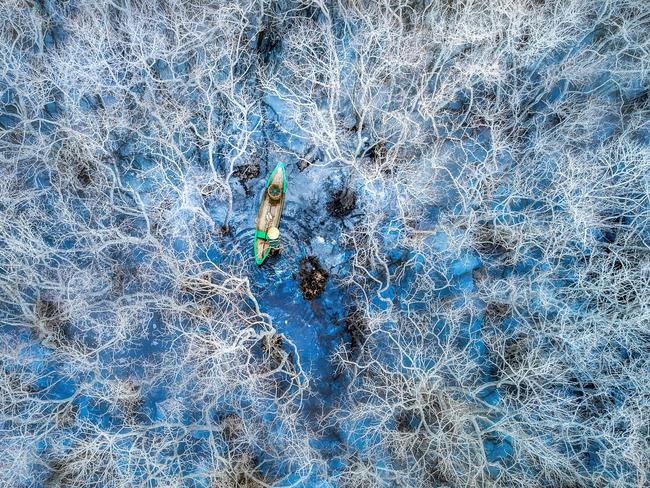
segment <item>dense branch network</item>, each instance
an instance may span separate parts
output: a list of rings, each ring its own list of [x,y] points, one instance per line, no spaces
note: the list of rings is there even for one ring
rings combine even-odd
[[[645,0],[495,1],[194,1],[31,2],[8,0],[0,6],[0,392],[0,484],[13,487],[246,486],[644,486],[649,478],[650,372],[650,284],[649,13]],[[227,239],[235,210],[234,170],[274,144],[266,140],[273,129],[301,142],[278,149],[293,162],[335,168],[355,192],[357,210],[341,235],[350,257],[349,271],[335,277],[354,302],[346,317],[349,339],[332,353],[332,364],[348,382],[339,403],[317,419],[306,419],[300,405],[312,391],[299,350],[258,305],[240,255],[209,259],[215,239]],[[311,441],[334,431],[339,443],[328,459]]]

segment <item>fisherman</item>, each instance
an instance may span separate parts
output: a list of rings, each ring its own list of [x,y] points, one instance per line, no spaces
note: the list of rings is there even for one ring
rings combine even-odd
[[[286,175],[283,163],[278,163],[267,181],[267,187],[259,209],[255,233],[254,252],[257,264],[261,265],[270,253],[278,250],[280,246],[280,235],[279,226],[281,214],[284,204],[284,200],[286,188]]]

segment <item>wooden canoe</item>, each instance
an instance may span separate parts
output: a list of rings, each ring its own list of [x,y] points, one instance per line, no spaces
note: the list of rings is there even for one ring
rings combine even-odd
[[[268,178],[257,216],[254,244],[254,253],[257,265],[261,265],[272,251],[274,242],[279,237],[278,232],[280,221],[285,199],[286,189],[286,171],[283,163],[278,163],[271,174]]]

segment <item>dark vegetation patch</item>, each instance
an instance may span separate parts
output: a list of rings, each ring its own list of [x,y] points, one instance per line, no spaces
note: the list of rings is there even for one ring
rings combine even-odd
[[[125,385],[128,390],[128,395],[124,398],[120,400],[120,406],[125,420],[129,422],[138,422],[138,415],[145,403],[142,394],[141,387],[132,381],[127,381]]]
[[[90,169],[85,165],[80,165],[77,170],[77,174],[76,176],[78,181],[82,187],[88,187],[92,182],[92,178],[90,173]]]
[[[339,218],[343,218],[351,214],[356,207],[356,194],[354,190],[346,186],[342,189],[336,192],[329,201],[326,206],[328,213],[332,216]]]
[[[571,386],[574,394],[578,401],[578,405],[576,409],[576,414],[582,418],[588,420],[597,417],[599,418],[608,417],[616,410],[617,406],[615,391],[612,389],[605,388],[589,380],[582,381],[574,377],[570,377],[568,382]]]
[[[249,474],[247,468],[240,468],[239,472],[235,472],[231,480],[234,484],[229,486],[237,488],[262,488],[266,485],[261,484],[254,478]]]
[[[309,160],[305,159],[301,159],[297,162],[297,166],[300,172],[302,172],[312,164]]]
[[[511,251],[510,246],[506,238],[499,233],[499,231],[492,222],[486,222],[486,223],[479,225],[474,235],[474,247],[482,256],[497,257],[503,256]]]
[[[233,176],[243,181],[247,181],[259,177],[260,173],[260,167],[259,162],[241,165],[235,168],[233,172]]]
[[[283,346],[283,339],[280,334],[274,333],[276,334],[264,336],[261,347],[265,357],[269,360],[271,368],[277,368],[281,363],[284,355]]]
[[[366,155],[372,159],[377,161],[377,159],[381,160],[385,159],[386,152],[386,147],[385,143],[380,141],[370,146],[366,151]]]
[[[113,264],[112,268],[111,279],[111,293],[114,297],[118,297],[124,295],[125,285],[125,280],[127,276],[127,269],[119,264]]]
[[[240,436],[242,428],[243,422],[241,418],[237,414],[232,413],[224,416],[219,419],[220,436],[223,441],[229,443],[234,441]]]
[[[511,312],[512,308],[510,304],[504,303],[493,302],[489,302],[486,307],[485,314],[485,320],[487,323],[496,324],[501,323]]]
[[[366,318],[363,312],[359,309],[355,307],[348,310],[344,318],[344,326],[350,337],[349,350],[352,357],[355,358],[360,354],[368,332],[368,326]]]
[[[305,299],[307,300],[311,300],[319,296],[325,288],[329,275],[327,271],[321,267],[319,260],[316,256],[306,256],[301,259],[298,278],[301,290]]]
[[[281,44],[281,39],[275,27],[271,25],[267,25],[257,33],[256,40],[256,48],[258,56],[263,64],[268,64],[274,51],[280,48]]]
[[[59,486],[65,487],[66,486],[73,482],[73,474],[68,472],[70,470],[66,466],[67,463],[63,460],[56,460],[50,463],[49,468],[50,471],[47,477],[44,481],[44,488],[51,488]]]
[[[366,163],[377,169],[384,175],[389,176],[397,174],[398,168],[394,166],[392,158],[389,162],[389,152],[394,149],[394,146],[384,139],[366,141],[363,145],[361,153],[358,157]],[[395,156],[399,153],[399,149],[397,153],[390,153],[391,156]]]
[[[448,486],[449,478],[446,472],[446,469],[442,463],[440,458],[437,457],[430,460],[427,464],[427,473],[432,481],[442,486]]]
[[[314,164],[320,161],[324,161],[324,157],[319,148],[320,146],[310,145],[304,155],[298,158],[296,165],[299,171],[302,172]]]
[[[503,369],[509,368],[511,371],[515,371],[524,366],[527,358],[526,357],[530,351],[530,345],[528,340],[523,334],[506,340],[503,352]]]
[[[229,458],[229,463],[218,472],[208,486],[212,488],[260,488],[271,485],[273,481],[268,474],[261,471],[259,459],[253,452],[242,445],[243,437],[246,432],[244,419],[234,413],[230,413],[223,416],[217,414],[216,420],[218,425],[220,439],[229,446],[229,450],[236,450],[237,452]]]
[[[70,339],[69,334],[68,326],[64,318],[64,315],[57,303],[52,300],[45,298],[39,298],[34,305],[34,312],[36,323],[36,332],[42,340],[47,339],[53,340],[57,344],[61,344]]]
[[[621,107],[621,113],[624,115],[629,115],[650,110],[650,89],[646,89],[625,99]]]
[[[395,427],[398,432],[414,432],[413,425],[415,417],[412,411],[406,410],[400,410],[396,415],[395,423]]]
[[[232,174],[234,177],[239,179],[247,196],[251,196],[253,192],[252,190],[250,181],[260,176],[260,165],[259,160],[254,162],[235,167]],[[227,234],[229,229],[222,229],[222,233]]]

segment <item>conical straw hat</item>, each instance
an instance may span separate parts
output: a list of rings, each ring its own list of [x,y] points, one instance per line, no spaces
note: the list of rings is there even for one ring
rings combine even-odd
[[[267,235],[268,239],[273,240],[278,239],[280,235],[280,230],[276,227],[270,227],[267,232]]]

